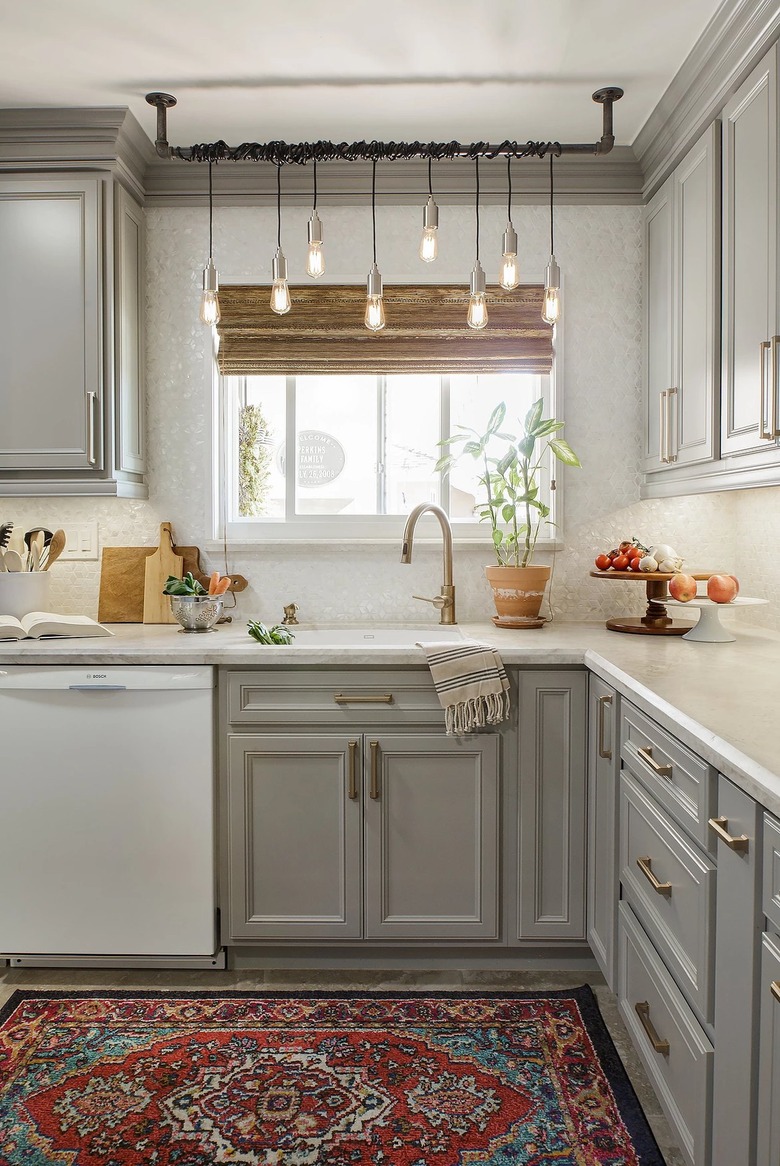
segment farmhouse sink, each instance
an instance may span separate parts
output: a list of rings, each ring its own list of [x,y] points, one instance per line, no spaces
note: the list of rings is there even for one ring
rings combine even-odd
[[[293,626],[290,630],[295,634],[294,644],[303,647],[331,646],[356,647],[366,646],[377,647],[396,647],[413,646],[418,642],[448,642],[462,640],[464,635],[458,627],[443,627],[439,626],[420,628],[345,627],[333,628],[313,628]]]

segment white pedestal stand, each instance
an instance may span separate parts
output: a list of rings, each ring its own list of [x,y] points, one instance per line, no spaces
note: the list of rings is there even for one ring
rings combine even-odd
[[[720,613],[739,607],[761,605],[769,602],[763,599],[739,596],[728,604],[719,604],[705,597],[699,597],[686,603],[669,598],[666,604],[689,609],[698,608],[700,613],[698,622],[681,638],[688,640],[711,643],[723,643],[734,642],[736,638],[729,629],[723,626],[720,621]]]

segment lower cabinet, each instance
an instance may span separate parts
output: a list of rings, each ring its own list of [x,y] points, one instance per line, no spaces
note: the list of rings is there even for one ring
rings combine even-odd
[[[758,1135],[757,1166],[776,1166],[780,1159],[780,936],[765,934],[763,938],[762,951],[760,997],[760,1042],[758,1112],[757,1131]]]
[[[618,702],[617,692],[592,673],[589,678],[588,707],[588,772],[587,815],[588,826],[587,901],[587,937],[589,945],[610,989],[614,991],[616,985],[617,933],[617,907],[619,884],[617,853],[619,753]]]
[[[500,793],[498,737],[487,733],[459,741],[441,733],[328,735],[233,735],[229,738],[227,818],[229,863],[226,942],[278,939],[496,939],[498,934]]]

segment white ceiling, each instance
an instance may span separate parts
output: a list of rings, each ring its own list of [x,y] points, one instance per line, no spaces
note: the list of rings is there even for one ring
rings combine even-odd
[[[174,93],[180,101],[169,122],[170,142],[182,145],[225,138],[231,145],[243,140],[382,139],[546,139],[592,141],[600,136],[600,110],[590,100],[591,91],[603,85],[621,85],[627,93],[614,112],[618,142],[630,144],[717,8],[721,0],[443,0],[328,0],[26,0],[0,0],[0,106],[129,106],[153,139],[154,112],[144,101],[144,93],[157,88]]]

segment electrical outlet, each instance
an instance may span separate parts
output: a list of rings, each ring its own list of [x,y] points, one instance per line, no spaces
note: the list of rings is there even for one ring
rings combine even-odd
[[[62,528],[66,536],[66,547],[60,556],[60,560],[82,561],[97,560],[99,556],[98,545],[98,522],[79,522],[81,523],[63,524]]]

